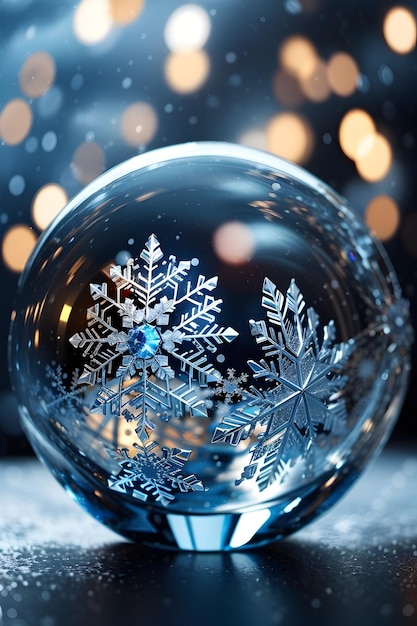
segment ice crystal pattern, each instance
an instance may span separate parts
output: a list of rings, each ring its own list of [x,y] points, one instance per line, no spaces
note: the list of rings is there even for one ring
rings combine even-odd
[[[242,373],[237,375],[234,368],[227,368],[227,377],[223,378],[216,386],[215,395],[223,398],[225,403],[228,403],[240,400],[245,393],[245,385],[249,377],[249,373]]]
[[[159,446],[156,442],[148,441],[135,446],[137,453],[131,457],[126,449],[118,450],[114,457],[119,462],[121,469],[119,476],[109,479],[109,486],[114,490],[129,494],[143,501],[147,500],[148,494],[151,494],[154,500],[166,506],[175,498],[173,490],[184,492],[193,491],[204,491],[204,485],[193,475],[184,477],[181,472],[191,453],[190,450],[163,447],[158,455]]]
[[[232,327],[220,327],[215,318],[221,310],[222,300],[212,295],[217,285],[217,277],[207,278],[194,272],[199,260],[179,261],[173,255],[166,259],[156,236],[150,235],[138,259],[130,259],[124,267],[117,265],[109,269],[112,283],[90,284],[90,292],[95,304],[87,309],[87,327],[69,338],[73,347],[81,350],[86,363],[77,383],[99,387],[92,410],[102,415],[104,425],[107,420],[123,417],[129,422],[136,422],[137,452],[131,458],[125,448],[117,452],[121,471],[118,477],[109,480],[109,486],[114,489],[129,491],[134,497],[145,498],[149,495],[166,506],[172,499],[168,494],[174,490],[181,491],[199,490],[203,487],[194,475],[185,477],[180,473],[191,451],[161,447],[161,457],[153,449],[160,444],[151,440],[155,419],[169,420],[186,416],[207,416],[207,395],[203,390],[222,378],[210,361],[209,355],[215,353],[219,344],[232,341],[238,334]]]
[[[36,398],[42,397],[42,402],[38,405],[36,410],[41,414],[45,407],[50,411],[54,411],[62,414],[78,416],[80,410],[83,411],[82,394],[82,389],[78,386],[79,372],[77,368],[70,377],[63,370],[62,366],[54,362],[47,366],[45,373],[48,384],[42,386],[38,380],[35,386]]]
[[[342,392],[348,378],[340,373],[351,351],[351,345],[346,343],[335,344],[335,326],[333,321],[323,327],[321,343],[319,339],[319,318],[313,308],[306,309],[305,300],[293,279],[286,294],[281,293],[273,282],[266,277],[263,287],[262,305],[266,311],[267,320],[249,321],[250,331],[265,355],[260,361],[249,360],[248,364],[256,381],[264,381],[265,387],[250,386],[250,400],[239,404],[223,418],[213,435],[213,442],[225,442],[234,446],[258,434],[254,444],[249,446],[251,457],[236,484],[255,477],[261,492],[277,479],[283,480],[289,469],[297,460],[314,458],[314,440],[321,433],[341,434],[346,421],[346,408]]]

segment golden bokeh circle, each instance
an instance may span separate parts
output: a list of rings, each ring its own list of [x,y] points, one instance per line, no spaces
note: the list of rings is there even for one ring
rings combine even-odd
[[[136,148],[142,145],[147,145],[154,137],[158,127],[158,120],[157,115],[153,107],[149,104],[145,102],[135,102],[127,107],[122,116],[120,128],[122,137],[127,144]]]
[[[32,125],[33,119],[32,111],[28,103],[22,99],[16,98],[7,103],[1,112],[0,117],[0,138],[8,145],[16,145],[22,142],[30,131]]]
[[[31,228],[25,224],[18,224],[9,228],[3,237],[2,246],[2,257],[5,265],[13,272],[19,273],[23,270],[30,255],[36,243],[37,237]]]
[[[306,162],[310,156],[314,145],[314,137],[312,129],[308,121],[301,116],[294,113],[286,112],[288,113],[280,113],[271,119],[266,129],[267,149],[270,152],[294,162],[301,164]]]
[[[384,19],[383,26],[383,33],[385,40],[390,48],[395,52],[399,54],[406,54],[412,51],[416,47],[417,31],[417,26],[415,17],[410,10],[402,6],[398,6],[389,10]]]
[[[366,208],[365,213],[365,220],[369,227],[381,241],[386,241],[392,238],[397,231],[400,221],[400,211],[398,206],[393,198],[385,194],[381,194],[371,199]]]
[[[50,183],[41,187],[34,196],[32,203],[32,218],[37,227],[41,230],[44,230],[62,209],[68,201],[68,197],[66,191],[59,185],[55,183]]]
[[[210,62],[207,53],[203,50],[194,50],[186,52],[176,52],[169,54],[166,60],[164,69],[166,81],[171,89],[176,92],[183,94],[191,93],[199,89],[204,83],[209,75],[210,67]]]
[[[19,74],[19,85],[22,92],[29,98],[38,98],[45,94],[52,86],[55,78],[56,70],[55,62],[52,56],[46,52],[39,51],[32,54],[27,58],[22,67]]]

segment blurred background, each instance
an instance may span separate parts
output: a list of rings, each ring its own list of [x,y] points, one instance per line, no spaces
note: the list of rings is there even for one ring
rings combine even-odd
[[[2,290],[0,314],[0,456],[32,454],[21,429],[7,371],[7,338],[13,299],[20,273],[38,237],[71,196],[105,170],[134,155],[161,146],[196,140],[230,141],[263,149],[297,162],[335,188],[356,207],[388,251],[410,304],[413,321],[417,329],[417,102],[416,3],[381,0],[201,0],[191,3],[174,0],[84,0],[76,3],[65,0],[0,0],[0,275]],[[414,346],[410,389],[393,438],[417,439],[416,400],[417,352]]]

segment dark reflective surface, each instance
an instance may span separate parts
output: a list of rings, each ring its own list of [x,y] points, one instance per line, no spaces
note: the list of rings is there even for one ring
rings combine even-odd
[[[343,626],[385,624],[394,626],[417,623],[417,573],[415,568],[417,551],[417,453],[388,448],[341,503],[329,514],[291,538],[262,550],[229,554],[198,554],[154,551],[139,545],[124,542],[92,520],[70,501],[45,470],[35,461],[1,463],[0,474],[0,622],[1,626],[61,626],[128,623],[155,624],[266,624]]]

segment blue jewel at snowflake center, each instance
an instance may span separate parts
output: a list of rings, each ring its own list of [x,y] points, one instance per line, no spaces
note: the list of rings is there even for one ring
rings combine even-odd
[[[154,357],[161,343],[161,339],[157,329],[150,325],[145,323],[135,328],[129,330],[127,343],[130,352],[133,357],[143,359],[149,359]]]

